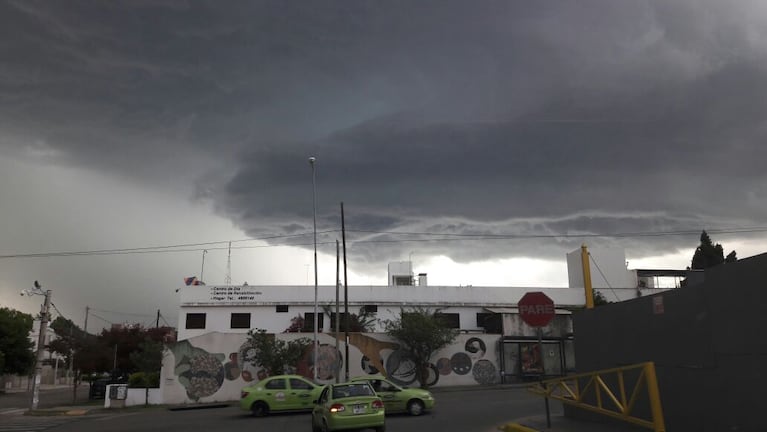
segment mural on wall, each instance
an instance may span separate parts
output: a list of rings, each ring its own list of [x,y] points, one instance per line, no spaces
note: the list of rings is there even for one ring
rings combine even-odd
[[[296,367],[296,373],[311,379],[314,377],[314,368],[317,367],[317,376],[318,380],[334,380],[341,370],[343,365],[343,354],[333,345],[323,343],[319,344],[318,353],[318,361],[314,362],[314,351],[311,345],[307,347],[306,351],[302,359]]]
[[[202,398],[219,401],[237,400],[241,386],[255,383],[266,378],[268,374],[262,367],[243,360],[253,348],[244,335],[205,335],[169,345],[175,359],[164,365],[175,375],[184,390],[165,403],[197,402]],[[427,385],[432,386],[439,384],[453,385],[474,383],[484,385],[496,384],[500,379],[494,345],[488,351],[488,344],[497,342],[497,336],[488,335],[477,337],[462,336],[451,346],[439,351],[428,365],[429,371]],[[420,386],[413,358],[410,352],[384,334],[376,333],[350,333],[350,358],[354,363],[350,371],[351,377],[363,374],[383,374],[399,385],[413,387]],[[306,350],[300,362],[287,372],[300,374],[312,380],[316,364],[319,382],[329,382],[342,373],[344,367],[343,344],[337,349],[331,334],[323,334],[316,363],[311,345]],[[529,352],[523,351],[525,357],[536,358],[532,343]],[[202,347],[213,347],[219,352],[209,352]],[[277,334],[276,337],[296,337]],[[187,395],[185,399],[177,400],[183,394]],[[532,361],[528,370],[535,367]]]
[[[169,346],[175,358],[175,365],[174,372],[177,376],[180,384],[184,386],[187,396],[192,400],[197,401],[201,398],[212,395],[218,391],[223,382],[225,373],[223,362],[225,358],[223,353],[212,354],[203,349],[194,346],[186,340]]]

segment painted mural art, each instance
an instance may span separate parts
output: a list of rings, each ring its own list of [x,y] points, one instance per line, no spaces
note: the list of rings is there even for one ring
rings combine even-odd
[[[318,361],[314,362],[314,351],[311,345],[307,348],[301,361],[297,366],[296,373],[311,379],[314,377],[314,368],[317,367],[317,380],[324,381],[334,380],[341,370],[343,366],[343,355],[334,345],[326,344],[319,344],[318,351]]]
[[[265,369],[259,365],[243,360],[247,358],[255,358],[255,349],[249,339],[247,340],[239,347],[237,354],[238,363],[241,378],[247,383],[253,382],[254,380],[259,381],[267,377],[268,375]]]
[[[212,354],[201,348],[196,347],[187,341],[181,341],[169,347],[175,358],[175,365],[174,372],[177,376],[180,384],[184,386],[188,397],[193,401],[197,401],[201,398],[212,395],[218,391],[223,383],[225,374],[223,362],[226,356],[222,353]]]
[[[174,353],[175,361],[169,356],[163,368],[174,377],[166,377],[168,398],[165,403],[178,403],[199,402],[202,397],[207,401],[237,400],[242,387],[265,379],[268,375],[263,367],[242,360],[252,356],[253,348],[245,335],[217,334],[204,335],[170,345],[169,349]],[[427,386],[473,385],[491,385],[500,382],[497,348],[499,337],[495,335],[460,335],[452,345],[436,352],[428,366]],[[416,387],[421,385],[416,372],[416,363],[408,350],[382,333],[351,333],[349,337],[349,358],[350,376],[382,373],[401,386]],[[320,338],[319,352],[316,363],[319,382],[330,382],[343,373],[345,348],[342,341],[337,349],[335,335],[323,334]],[[315,364],[313,351],[310,345],[299,363],[289,370],[313,380]],[[299,334],[276,334],[277,338],[292,339],[302,336]],[[523,358],[534,358],[534,348],[521,352]],[[174,389],[173,378],[182,386]],[[531,363],[527,370],[535,368]]]

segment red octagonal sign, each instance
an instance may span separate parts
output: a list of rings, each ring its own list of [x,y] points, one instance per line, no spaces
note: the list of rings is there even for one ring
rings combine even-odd
[[[518,305],[520,315],[523,321],[532,327],[541,327],[545,326],[552,320],[555,315],[555,307],[552,299],[542,292],[528,292],[519,300]]]

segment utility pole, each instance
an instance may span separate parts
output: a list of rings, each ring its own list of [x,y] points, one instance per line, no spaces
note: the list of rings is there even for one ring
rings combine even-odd
[[[309,160],[312,172],[313,208],[313,226],[314,260],[314,301],[313,324],[313,377],[316,383],[318,379],[319,359],[318,330],[318,279],[317,256],[317,239],[316,216],[316,178],[315,169],[316,157],[310,157]]]
[[[340,203],[341,209],[342,237],[343,247],[344,280],[344,294],[345,326],[345,356],[344,360],[345,368],[345,382],[349,382],[349,326],[348,293],[347,261],[346,252],[346,243],[345,228],[344,209],[343,202]]]
[[[590,272],[590,255],[587,248],[587,246],[584,242],[581,247],[581,255],[583,276],[584,284],[586,307],[588,309],[594,308],[593,290]]]
[[[159,328],[160,313],[160,309],[158,309],[157,312],[156,324],[156,328]]]
[[[89,310],[89,306],[86,306],[86,311],[84,323],[84,333],[87,334],[88,330],[88,322]]]
[[[51,291],[49,290],[44,291],[45,301],[41,308],[41,321],[39,331],[36,362],[35,365],[35,375],[33,383],[33,392],[31,404],[31,409],[35,411],[38,407],[39,401],[39,391],[41,379],[42,367],[42,363],[44,358],[45,342],[45,336],[47,331],[47,327],[49,319],[49,314]],[[35,280],[35,288],[41,292],[40,284]]]
[[[336,354],[340,353],[339,352],[339,327],[340,321],[339,306],[340,272],[340,259],[339,242],[340,241],[336,240],[336,253],[337,257],[336,276],[336,284],[335,298],[336,302],[335,313],[335,328]],[[338,383],[340,378],[340,367],[336,367],[335,373],[336,383]]]

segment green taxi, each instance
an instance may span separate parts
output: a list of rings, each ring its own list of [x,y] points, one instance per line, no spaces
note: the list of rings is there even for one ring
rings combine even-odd
[[[265,416],[272,412],[299,411],[308,411],[313,409],[313,401],[317,399],[323,387],[315,384],[300,375],[279,375],[266,378],[253,385],[244,387],[241,391],[240,407],[244,410],[251,411],[253,415],[258,417]]]
[[[423,389],[409,388],[403,388],[391,382],[381,375],[369,375],[352,378],[352,381],[364,381],[370,383],[376,393],[384,401],[386,413],[406,412],[413,416],[417,416],[422,414],[426,411],[433,409],[435,402],[433,395],[428,391]]]
[[[373,429],[377,432],[385,432],[385,407],[383,402],[376,394],[372,387],[367,382],[360,381],[338,384],[332,384],[325,386],[315,404],[312,413],[312,432],[324,432],[354,429]]]

